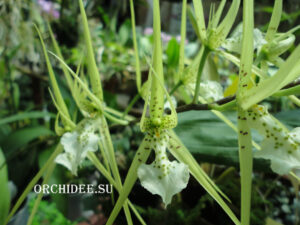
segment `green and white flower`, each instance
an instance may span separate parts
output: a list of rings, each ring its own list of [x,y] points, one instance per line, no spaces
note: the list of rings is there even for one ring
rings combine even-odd
[[[75,131],[65,133],[62,137],[60,142],[64,148],[64,153],[59,154],[55,160],[55,162],[64,166],[72,172],[72,174],[77,175],[78,168],[81,164],[89,151],[93,152],[97,151],[98,147],[98,143],[100,140],[98,129],[100,127],[100,123],[98,119],[84,119],[77,127]]]
[[[287,130],[283,125],[268,113],[266,107],[262,106],[254,106],[252,110],[248,111],[247,119],[250,127],[256,129],[264,138],[261,144],[262,150],[255,153],[255,157],[267,159],[271,160],[271,169],[275,172],[279,174],[287,174],[294,169],[300,169],[300,127],[295,128],[291,131]]]
[[[166,130],[164,130],[157,136],[157,134],[153,134],[150,140],[149,139],[151,148],[153,148],[155,152],[155,160],[150,165],[144,164],[140,165],[138,169],[138,176],[140,180],[143,187],[153,194],[157,194],[161,196],[166,207],[171,201],[173,196],[178,193],[183,189],[186,188],[189,178],[189,171],[188,166],[183,163],[180,163],[176,161],[169,161],[166,151],[169,146],[169,137]]]

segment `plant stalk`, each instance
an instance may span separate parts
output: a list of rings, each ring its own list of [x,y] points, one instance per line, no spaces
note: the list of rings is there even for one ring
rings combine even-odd
[[[201,57],[199,66],[197,76],[196,86],[194,96],[192,103],[197,103],[198,98],[200,90],[200,84],[201,78],[203,71],[206,60],[211,50],[207,46],[203,45],[202,48],[204,48],[203,51],[202,57]]]

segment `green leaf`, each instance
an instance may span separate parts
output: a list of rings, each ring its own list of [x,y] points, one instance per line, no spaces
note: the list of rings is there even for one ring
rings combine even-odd
[[[130,21],[126,20],[121,26],[119,30],[119,35],[118,33],[120,44],[125,45],[129,39],[130,35]]]
[[[210,111],[205,111],[201,112],[197,111],[191,111],[178,114],[178,119],[179,121],[177,126],[174,130],[184,144],[198,161],[203,162],[207,162],[222,165],[233,166],[238,168],[239,164],[237,137],[236,132],[226,124]],[[270,171],[270,164],[267,160],[259,159],[254,159],[254,168],[258,171]],[[224,112],[226,117],[235,124],[237,124],[236,116],[236,112]],[[255,132],[252,138],[258,142],[261,140],[260,136]]]
[[[0,120],[0,125],[1,125],[17,121],[30,119],[43,118],[47,117],[54,118],[55,118],[55,114],[47,112],[37,111],[33,111],[29,112],[25,112],[17,114],[1,119]]]
[[[47,169],[54,163],[54,160],[57,156],[59,154],[63,151],[63,149],[61,145],[58,145],[55,150],[51,155],[47,161],[35,176],[30,182],[25,189],[11,210],[9,214],[4,223],[4,225],[6,225],[13,216],[15,213],[19,208],[25,199],[34,186],[42,176]]]
[[[67,175],[66,177],[65,169],[61,166],[56,166],[51,177],[50,178],[48,182],[49,185],[54,184],[62,184],[68,182]],[[63,195],[52,193],[51,194],[51,199],[55,202],[57,207],[61,212],[65,214],[67,213],[68,205],[68,199]],[[39,154],[38,156],[38,160],[39,168],[40,168],[40,170],[50,157],[52,152],[54,151],[56,146],[51,146],[50,148],[46,149]]]
[[[19,108],[20,98],[20,90],[18,84],[14,82],[12,86],[13,88],[14,105],[16,108],[17,109]]]
[[[35,139],[44,136],[55,136],[54,132],[45,127],[41,126],[37,126],[35,127],[28,127],[17,130],[13,132],[9,135],[6,138],[1,144],[2,148],[6,151],[5,152],[10,154],[17,150],[18,149],[25,146],[30,142]]]
[[[8,185],[8,176],[7,167],[5,164],[5,158],[1,148],[0,149],[0,165],[5,165],[2,167],[0,167],[0,200],[1,198],[0,205],[0,224],[3,224],[8,214],[10,206],[10,193]]]
[[[168,58],[167,63],[168,61],[168,66],[177,66],[179,61],[179,55],[180,47],[175,38],[172,38],[169,42],[167,47],[166,52]]]

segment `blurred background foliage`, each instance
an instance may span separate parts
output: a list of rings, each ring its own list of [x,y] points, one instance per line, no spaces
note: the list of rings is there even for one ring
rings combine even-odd
[[[12,205],[60,140],[54,133],[54,124],[56,111],[51,100],[48,89],[49,85],[47,71],[39,40],[33,24],[37,24],[43,35],[49,50],[53,48],[49,35],[47,23],[51,26],[67,63],[75,70],[85,53],[77,1],[69,0],[11,0],[0,0],[0,146],[6,160],[1,160],[0,171],[10,189]],[[123,111],[137,92],[135,84],[135,63],[131,29],[129,1],[109,0],[84,0],[91,31],[96,59],[103,83],[106,103],[113,108]],[[236,134],[210,112],[187,112],[179,115],[179,124],[176,131],[183,141],[211,176],[232,201],[231,207],[238,215],[240,201],[237,146]],[[139,184],[135,186],[130,197],[138,207],[149,224],[208,224],[227,224],[231,223],[219,207],[192,179],[187,188],[176,198],[168,209],[164,210],[158,198],[145,191]],[[252,225],[264,224],[267,219],[273,225],[272,218],[286,225],[299,223],[300,206],[298,201],[299,187],[291,184],[290,179],[274,175],[270,170],[266,161],[256,161],[255,166],[252,211]],[[92,224],[103,224],[112,209],[113,201],[110,196],[78,196],[46,195],[33,224],[74,224],[67,220],[76,220],[75,224],[87,220]],[[179,53],[181,0],[161,0],[164,58],[164,67],[169,91],[173,86],[179,58]],[[126,127],[111,125],[111,130],[119,167],[124,178],[135,152],[142,138],[139,127],[134,124]],[[141,57],[143,81],[147,79],[148,68],[144,59],[144,55],[151,55],[152,47],[152,29],[151,0],[136,0],[134,5],[137,16],[139,53]],[[78,177],[74,177],[67,171],[58,165],[50,183],[104,183],[108,182],[87,162],[80,171]],[[266,102],[277,117],[290,127],[300,126],[299,109],[287,98],[272,98]],[[212,55],[207,71],[216,73],[224,89],[233,84],[238,72],[236,67],[220,56]],[[284,32],[300,24],[300,0],[284,0],[284,11],[279,31]],[[273,0],[255,1],[255,26],[265,32],[272,10]],[[51,59],[60,88],[71,113],[75,116],[79,113],[68,89],[58,62],[52,56]],[[187,64],[194,58],[199,48],[191,23],[188,21],[186,48]],[[27,202],[10,224],[22,224],[32,207],[32,203],[29,196]],[[129,113],[138,118],[141,114],[143,103],[140,99]],[[203,1],[205,12],[209,12],[210,5],[220,1],[208,0]],[[182,104],[186,97],[176,94],[177,105]],[[116,224],[125,224],[124,217],[119,217]],[[296,31],[296,44],[300,42],[300,31]],[[240,11],[235,27],[241,22],[242,13]],[[228,117],[234,122],[235,114],[229,112]],[[3,176],[8,173],[8,180]]]

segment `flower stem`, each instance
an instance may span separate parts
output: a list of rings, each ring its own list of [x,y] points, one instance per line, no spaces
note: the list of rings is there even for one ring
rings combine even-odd
[[[131,101],[125,110],[122,116],[122,119],[126,118],[125,117],[132,108],[137,101],[138,101],[141,96],[140,93],[137,93]]]
[[[179,80],[177,83],[172,89],[169,94],[170,96],[183,84],[182,80]]]
[[[198,70],[197,77],[196,85],[193,101],[193,103],[197,103],[198,98],[200,89],[200,84],[201,78],[203,71],[206,60],[211,50],[206,46],[204,45],[202,46],[203,48],[203,52],[200,62]]]

